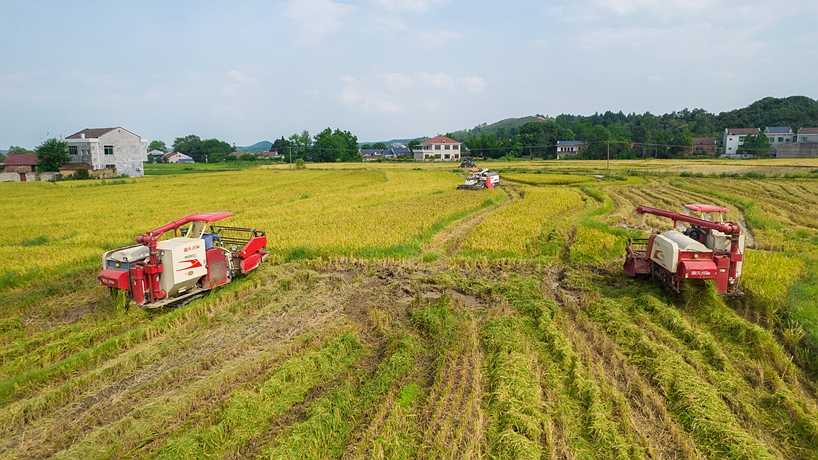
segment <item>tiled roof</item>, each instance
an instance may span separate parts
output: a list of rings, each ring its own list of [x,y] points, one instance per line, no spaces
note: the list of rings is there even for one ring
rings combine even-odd
[[[4,163],[5,166],[36,166],[39,162],[38,157],[34,154],[9,154]]]
[[[741,135],[756,134],[760,131],[759,130],[758,128],[728,128],[727,131],[728,135]]]
[[[432,138],[425,140],[423,144],[425,145],[442,144],[459,144],[461,143],[446,136],[439,135],[441,136],[436,136]]]
[[[818,134],[818,127],[812,127],[808,128],[800,128],[798,132],[800,134]]]
[[[93,139],[98,138],[106,133],[115,129],[117,129],[113,127],[109,128],[90,128],[84,129],[78,132],[67,137],[67,139],[79,139],[83,138],[82,134],[86,135],[84,137],[88,139]]]

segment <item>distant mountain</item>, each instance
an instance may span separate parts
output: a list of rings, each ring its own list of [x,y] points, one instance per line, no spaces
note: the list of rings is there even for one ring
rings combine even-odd
[[[409,143],[410,141],[423,139],[423,137],[418,137],[416,138],[393,139],[389,140],[381,141],[359,142],[359,145],[363,145],[368,144],[370,145],[379,143],[383,143],[387,145],[396,144],[400,144],[405,145]]]
[[[533,115],[531,116],[527,116],[515,118],[508,118],[490,124],[486,123],[481,124],[471,129],[465,129],[449,133],[450,136],[457,138],[461,138],[469,133],[496,133],[502,130],[516,129],[529,122],[545,122],[550,118],[540,115]]]
[[[257,153],[262,152],[269,151],[273,144],[272,142],[264,140],[266,141],[261,141],[249,146],[239,146],[235,149],[240,152]]]

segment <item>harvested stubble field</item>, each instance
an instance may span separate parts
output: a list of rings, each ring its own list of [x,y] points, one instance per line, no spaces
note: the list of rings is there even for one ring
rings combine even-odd
[[[595,177],[606,165],[598,162],[520,162],[490,165],[506,172],[507,184],[492,192],[455,191],[460,178],[446,165],[309,165],[307,170],[265,168],[155,176],[130,181],[0,184],[0,209],[6,217],[0,243],[0,458],[340,458],[817,458],[818,442],[818,180],[763,162],[678,162],[614,163],[614,176]],[[258,272],[185,306],[152,313],[118,307],[94,281],[101,251],[127,243],[139,232],[191,211],[234,210],[233,223],[267,229],[273,258]],[[677,296],[647,282],[625,279],[620,268],[626,238],[670,225],[659,219],[634,216],[633,207],[644,204],[675,209],[694,200],[724,204],[752,236],[741,297],[721,299],[707,286],[693,285]],[[817,162],[801,161],[785,164],[801,172],[818,169]]]

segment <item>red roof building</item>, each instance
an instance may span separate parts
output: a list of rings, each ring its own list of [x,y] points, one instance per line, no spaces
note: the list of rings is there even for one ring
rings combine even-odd
[[[9,154],[5,161],[3,171],[9,173],[17,173],[21,172],[25,173],[34,171],[39,162],[38,157],[34,154]]]

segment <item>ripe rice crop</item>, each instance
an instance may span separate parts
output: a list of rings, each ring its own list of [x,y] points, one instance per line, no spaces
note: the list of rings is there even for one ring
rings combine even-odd
[[[686,458],[814,458],[818,448],[818,227],[818,181],[803,171],[818,168],[816,160],[698,161],[613,161],[608,175],[605,161],[499,161],[479,164],[502,172],[504,183],[497,191],[456,191],[466,172],[444,163],[310,164],[302,171],[280,166],[226,170],[213,166],[191,169],[153,168],[159,175],[127,180],[0,184],[6,231],[0,233],[0,458]],[[116,304],[95,279],[102,251],[129,243],[143,231],[189,213],[222,209],[237,213],[227,223],[266,230],[272,257],[258,270],[186,305],[149,312]],[[627,279],[621,269],[626,239],[672,228],[671,220],[633,213],[639,204],[675,210],[695,201],[729,206],[728,220],[740,223],[748,236],[740,295],[723,297],[703,283],[690,282],[676,295],[650,279]]]

